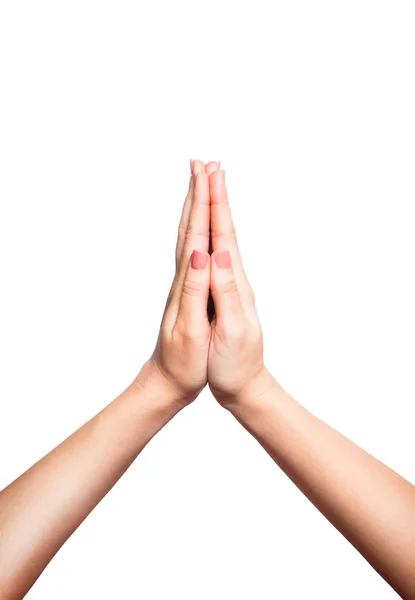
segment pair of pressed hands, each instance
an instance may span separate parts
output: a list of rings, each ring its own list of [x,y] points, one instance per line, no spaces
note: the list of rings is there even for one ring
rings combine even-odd
[[[21,600],[62,545],[122,475],[153,436],[184,407],[194,400],[207,383],[218,401],[257,439],[278,465],[309,499],[404,599],[415,600],[415,486],[310,413],[283,390],[264,366],[261,328],[256,313],[253,293],[245,275],[238,248],[226,191],[224,173],[215,162],[192,161],[192,174],[180,224],[176,254],[176,272],[164,313],[158,341],[152,356],[129,387],[99,413],[0,492],[0,600]],[[212,316],[209,292],[213,298],[214,312]]]
[[[170,394],[184,404],[193,401],[208,382],[212,393],[221,404],[226,405],[241,400],[252,387],[263,388],[270,384],[271,378],[263,363],[262,333],[255,306],[254,294],[244,271],[238,247],[225,184],[225,174],[217,162],[210,162],[206,165],[199,160],[191,161],[192,173],[179,227],[176,255],[176,272],[165,310],[156,349],[152,357],[136,380],[139,385],[149,386],[150,381],[160,380],[167,385]],[[209,291],[214,304],[214,314],[208,314]],[[159,395],[160,386],[158,382],[156,389]]]

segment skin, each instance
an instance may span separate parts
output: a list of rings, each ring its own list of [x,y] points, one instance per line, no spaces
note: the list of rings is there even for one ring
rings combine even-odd
[[[192,173],[180,223],[176,254],[176,272],[166,306],[155,350],[135,380],[118,398],[0,493],[0,600],[15,600],[23,597],[61,546],[121,476],[153,436],[176,414],[195,399],[207,382],[216,399],[251,433],[297,486],[403,598],[415,600],[415,487],[307,411],[281,388],[264,365],[262,334],[252,290],[244,271],[238,247],[226,190],[225,175],[216,162],[191,161]],[[209,291],[214,303],[213,320],[208,318]]]
[[[213,395],[259,442],[294,483],[325,516],[356,548],[387,582],[405,599],[415,600],[415,489],[413,485],[309,412],[284,391],[267,370],[263,362],[263,347],[260,325],[256,314],[254,298],[242,266],[229,206],[223,173],[212,169],[210,177],[212,247],[211,287],[217,318],[213,325],[208,364],[208,381]],[[231,259],[228,269],[215,268],[215,253],[228,249]]]
[[[209,183],[204,163],[195,160],[192,166],[192,173],[180,223],[176,252],[176,271],[164,313],[157,343],[152,356],[131,385],[118,397],[87,423],[3,490],[0,494],[0,600],[22,599],[62,545],[118,480],[153,436],[172,418],[196,397],[206,384],[210,331],[206,310],[209,287]],[[205,258],[205,269],[193,268],[191,258],[193,250],[199,248],[197,267],[201,265],[200,258]]]

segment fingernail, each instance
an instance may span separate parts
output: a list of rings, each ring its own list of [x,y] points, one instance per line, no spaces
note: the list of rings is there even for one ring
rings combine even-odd
[[[221,251],[216,251],[214,254],[214,258],[216,265],[219,269],[225,269],[230,268],[231,264],[231,259],[230,254],[228,250],[225,250]]]
[[[192,254],[191,261],[191,265],[193,269],[199,269],[197,270],[205,269],[207,265],[208,257],[206,253],[202,251],[194,250]]]
[[[193,164],[194,160],[192,159],[190,159],[190,171],[192,175],[193,173]]]

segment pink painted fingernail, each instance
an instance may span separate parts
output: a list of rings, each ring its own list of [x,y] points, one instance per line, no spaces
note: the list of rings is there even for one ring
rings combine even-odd
[[[223,250],[221,251],[216,251],[214,254],[214,258],[216,265],[219,269],[226,269],[231,267],[231,259],[230,254],[228,250]]]
[[[191,261],[191,265],[193,269],[199,269],[197,270],[205,269],[207,265],[208,257],[207,253],[202,251],[194,250],[192,254]]]

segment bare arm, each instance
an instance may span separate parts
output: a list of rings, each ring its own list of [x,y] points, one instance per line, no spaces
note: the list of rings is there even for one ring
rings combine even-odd
[[[253,386],[248,396],[241,395],[238,402],[229,404],[228,408],[245,428],[257,439],[279,466],[325,516],[355,547],[378,572],[402,597],[413,600],[415,596],[415,486],[313,415],[280,388],[278,384],[270,378],[270,383],[261,383],[256,394]]]
[[[98,414],[6,488],[0,494],[0,599],[11,600],[22,598],[62,545],[122,475],[152,437],[180,410],[180,404],[161,386],[158,392],[142,388],[138,380]]]
[[[262,445],[281,468],[324,515],[358,550],[390,585],[405,599],[415,600],[415,487],[403,478],[311,414],[286,393],[270,375],[264,365],[261,329],[256,312],[253,294],[244,272],[237,244],[227,196],[223,173],[207,165],[210,178],[212,247],[213,246],[211,285],[216,314],[212,329],[212,341],[209,354],[208,377],[210,387],[217,400],[234,415]]]
[[[130,387],[97,415],[0,493],[0,600],[18,600],[24,596],[62,545],[121,476],[152,437],[181,409],[196,398],[207,382],[207,358],[211,331],[206,310],[209,288],[209,187],[204,163],[193,161],[192,174],[180,224],[176,253],[176,271],[164,314],[156,347],[152,356]]]

